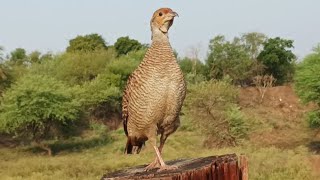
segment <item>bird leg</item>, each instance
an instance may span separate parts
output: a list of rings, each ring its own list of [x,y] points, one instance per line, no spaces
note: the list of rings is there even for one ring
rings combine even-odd
[[[148,171],[155,168],[161,168],[157,171],[169,170],[173,170],[179,168],[176,166],[172,166],[166,165],[162,158],[161,154],[166,140],[169,134],[161,134],[160,140],[160,144],[159,149],[156,145],[156,138],[152,138],[151,142],[156,153],[156,157],[154,161],[148,165],[145,169],[145,171]]]
[[[156,156],[155,160],[146,167],[145,170],[146,171],[156,168],[160,168],[161,166],[161,164],[158,157],[158,152],[157,154],[156,146],[153,146],[156,151],[157,156]],[[163,144],[161,140],[160,146],[157,148],[159,152],[161,158],[162,148],[163,150],[164,141]]]
[[[158,149],[159,149],[159,154],[158,154],[156,149],[155,148],[157,155],[157,157],[160,159],[161,159],[163,163],[163,165],[160,160],[160,166],[161,165],[159,170],[157,171],[170,170],[178,169],[178,167],[176,166],[170,165],[172,166],[166,165],[162,159],[161,154],[163,148],[166,140],[168,136],[169,135],[163,134],[162,134],[160,138],[160,145]]]

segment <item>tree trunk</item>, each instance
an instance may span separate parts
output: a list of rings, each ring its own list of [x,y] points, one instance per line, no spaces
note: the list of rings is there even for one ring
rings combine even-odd
[[[247,159],[244,155],[240,155],[241,163],[239,166],[238,157],[234,154],[227,154],[229,155],[215,156],[211,156],[202,158],[177,160],[167,162],[168,165],[175,165],[179,169],[157,172],[157,169],[151,171],[145,172],[144,169],[145,165],[135,167],[114,172],[109,174],[106,174],[100,179],[105,180],[118,180],[137,179],[168,180],[228,180],[248,180],[248,168]]]

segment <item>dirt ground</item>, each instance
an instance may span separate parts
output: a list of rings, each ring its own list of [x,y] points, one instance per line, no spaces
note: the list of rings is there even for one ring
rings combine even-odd
[[[248,116],[261,121],[257,125],[262,127],[258,131],[251,133],[250,140],[260,145],[276,146],[282,148],[293,148],[299,146],[304,146],[308,147],[309,151],[315,153],[309,159],[312,165],[313,172],[318,176],[320,175],[320,130],[310,130],[305,119],[307,112],[318,107],[316,105],[311,103],[307,104],[302,103],[295,93],[293,87],[289,85],[285,86],[280,86],[268,88],[266,90],[263,99],[261,99],[261,94],[256,87],[248,87],[240,89],[239,98],[239,103],[243,111]]]

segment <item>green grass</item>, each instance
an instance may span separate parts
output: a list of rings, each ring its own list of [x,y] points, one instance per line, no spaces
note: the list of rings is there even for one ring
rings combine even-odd
[[[123,153],[125,142],[125,136],[121,129],[110,134],[112,141],[96,146],[89,147],[85,146],[77,146],[77,151],[67,151],[68,146],[61,149],[52,158],[37,152],[30,151],[30,147],[21,147],[12,149],[4,148],[0,148],[0,179],[8,180],[13,179],[33,180],[36,179],[40,180],[53,179],[100,179],[104,173],[136,165],[146,164],[154,159],[154,153],[150,147],[146,146],[139,155],[124,155]],[[229,153],[246,154],[249,159],[249,169],[250,179],[268,180],[285,179],[302,179],[306,180],[311,179],[318,179],[312,176],[310,162],[307,160],[310,155],[306,147],[301,146],[288,150],[284,150],[274,147],[256,147],[248,142],[240,146],[231,148],[209,149],[203,148],[202,143],[205,138],[195,131],[190,131],[187,124],[183,124],[184,129],[177,132],[170,137],[167,142],[164,151],[164,159],[167,160],[185,158],[199,157]],[[80,140],[77,138],[78,145]],[[69,141],[75,141],[74,139]]]

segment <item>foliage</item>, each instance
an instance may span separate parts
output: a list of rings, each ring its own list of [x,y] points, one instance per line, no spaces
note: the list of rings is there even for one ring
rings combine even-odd
[[[266,35],[262,34],[263,33],[253,32],[249,32],[251,33],[246,33],[241,36],[241,40],[248,51],[252,60],[256,60],[258,55],[259,55],[262,50],[263,46],[263,44],[266,40],[267,39]]]
[[[106,67],[114,58],[114,53],[111,49],[106,51],[85,52],[66,53],[54,56],[52,60],[48,60],[44,63],[32,66],[31,71],[33,73],[47,75],[55,77],[56,79],[64,81],[71,85],[83,84],[85,82],[93,80],[96,76],[104,71]]]
[[[116,51],[118,56],[123,55],[127,55],[128,53],[132,51],[136,51],[142,49],[144,47],[139,41],[132,39],[130,39],[127,35],[126,37],[122,37],[118,38],[114,45],[114,47]]]
[[[29,56],[29,62],[32,63],[39,63],[40,62],[41,54],[39,51],[34,51],[30,53]]]
[[[142,60],[146,51],[143,49],[144,50],[134,51],[136,52],[131,52],[126,56],[122,56],[116,59],[109,64],[106,69],[107,73],[109,73],[114,74],[120,76],[120,87],[121,91],[123,90],[130,75],[137,67]]]
[[[239,107],[237,106],[231,106],[226,112],[226,116],[228,120],[229,124],[229,130],[231,135],[236,141],[236,142],[247,137],[248,133],[248,124],[246,123],[246,119],[245,115],[241,112]]]
[[[320,80],[319,82],[320,76],[320,50],[309,55],[299,64],[297,66],[295,78],[295,89],[300,98],[306,103],[309,102],[314,102],[320,105]]]
[[[80,104],[74,100],[74,95],[69,87],[61,82],[47,76],[33,75],[28,75],[19,80],[4,94],[0,113],[0,131],[8,133],[13,133],[25,138],[29,138],[39,144],[42,140],[50,137],[51,133],[55,133],[55,127],[63,126],[67,125],[73,121],[77,120],[80,110]]]
[[[0,60],[1,62],[4,58],[3,57],[3,51],[4,49],[1,45],[0,47]]]
[[[50,52],[48,52],[46,53],[41,55],[40,60],[39,58],[40,62],[50,61],[48,60],[53,60],[54,55]]]
[[[25,49],[21,48],[16,48],[15,50],[10,53],[11,54],[10,61],[14,64],[21,65],[25,62],[27,61],[27,55]]]
[[[199,60],[198,59],[192,60],[191,59],[186,57],[187,58],[180,59],[178,62],[180,67],[184,74],[185,78],[188,83],[198,83],[203,81],[207,79],[208,77],[208,67]]]
[[[109,74],[99,74],[95,79],[89,82],[87,82],[82,86],[77,86],[73,88],[77,89],[79,89],[74,91],[76,92],[80,92],[80,93],[77,97],[77,99],[82,105],[86,107],[90,107],[105,102],[113,101],[114,99],[118,99],[120,96],[119,83],[120,85],[120,77],[119,75]],[[113,102],[111,103],[117,105],[115,104],[117,103]]]
[[[197,126],[199,126],[207,136],[206,143],[207,146],[217,146],[236,145],[242,139],[246,136],[247,128],[244,117],[235,104],[237,97],[237,90],[230,83],[223,81],[210,81],[208,82],[204,82],[194,85],[189,86],[189,93],[186,100],[185,105],[187,108],[187,113]]]
[[[205,75],[199,74],[189,73],[184,75],[185,81],[189,84],[197,84],[207,80],[207,77],[203,76]]]
[[[193,60],[189,58],[186,57],[178,61],[180,67],[184,74],[192,73],[197,74],[202,74],[204,77],[207,74],[208,70],[207,66],[201,62],[201,61],[197,59]]]
[[[251,69],[253,62],[250,58],[250,56],[245,45],[241,42],[239,38],[236,38],[232,41],[226,41],[224,36],[220,35],[210,40],[209,49],[209,53],[207,61],[207,64],[210,70],[210,74],[212,78],[217,79],[221,79],[226,76],[230,76],[235,84],[240,84],[247,80],[251,77],[253,73]]]
[[[0,92],[1,96],[2,94],[6,89],[7,88],[10,86],[13,80],[10,68],[5,64],[0,64]]]
[[[264,45],[263,49],[257,58],[266,68],[264,74],[272,75],[277,79],[277,83],[280,84],[291,81],[291,78],[294,72],[294,61],[296,57],[295,56],[291,50],[294,46],[293,45],[293,40],[288,40],[278,37],[274,38],[270,38],[265,42],[262,44]]]
[[[267,75],[262,76],[258,75],[253,78],[253,83],[257,89],[258,89],[260,98],[259,99],[259,103],[262,103],[266,92],[268,88],[274,87],[272,86],[275,84],[276,80],[271,74],[271,76]]]
[[[75,38],[70,40],[69,43],[69,45],[66,50],[68,52],[90,52],[100,50],[106,50],[107,48],[106,42],[105,41],[101,35],[95,34],[90,34],[82,36],[80,35]]]
[[[313,102],[319,105],[320,107],[320,80],[319,82],[320,76],[320,49],[314,48],[315,52],[307,56],[297,67],[295,77],[295,89],[297,93],[302,100],[304,103]],[[311,112],[310,111],[308,118],[309,125],[312,127],[320,127],[320,115],[319,110]]]
[[[40,156],[36,153],[32,153],[26,148],[21,147],[13,148],[0,148],[0,161],[5,163],[0,163],[0,172],[2,179],[22,179],[26,180],[41,179],[78,179],[82,180],[91,179],[100,179],[103,174],[138,165],[150,163],[154,158],[154,151],[146,146],[141,155],[128,156],[123,154],[125,138],[122,130],[109,132],[114,141],[100,145],[92,145],[91,136],[69,139],[60,143],[56,143],[54,147],[60,145],[61,150],[53,157]],[[168,138],[164,150],[165,160],[196,158],[210,156],[217,154],[227,154],[232,153],[248,155],[250,171],[250,179],[255,180],[272,180],[287,179],[298,180],[303,179],[308,180],[320,178],[312,176],[312,165],[309,160],[312,154],[304,147],[295,147],[291,149],[264,146],[258,147],[253,147],[249,145],[235,147],[221,148],[203,148],[201,144],[205,134],[194,131],[178,131]],[[93,124],[92,129],[96,129],[99,131],[100,128]],[[182,120],[182,127],[186,121]]]
[[[308,113],[308,123],[311,128],[319,128],[320,126],[320,110],[314,110],[316,111],[312,111]]]
[[[118,128],[120,121],[120,109],[122,93],[126,84],[127,79],[132,72],[138,65],[142,59],[145,51],[139,50],[141,51],[130,52],[127,56],[123,56],[119,58],[115,59],[108,63],[104,71],[99,74],[95,79],[87,82],[80,87],[83,91],[81,97],[83,104],[87,107],[87,111],[89,114],[90,120],[97,120],[104,123],[108,125],[110,129]]]

